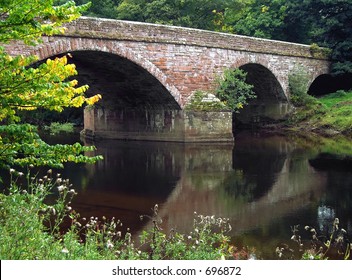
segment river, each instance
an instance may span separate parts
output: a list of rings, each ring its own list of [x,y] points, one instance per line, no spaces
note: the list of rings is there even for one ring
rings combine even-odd
[[[192,226],[194,213],[229,218],[232,226],[231,237],[236,247],[251,249],[253,257],[261,259],[277,259],[275,248],[281,243],[289,244],[292,235],[291,227],[299,224],[304,235],[304,226],[309,225],[326,234],[335,217],[339,217],[341,226],[352,233],[352,167],[351,163],[352,145],[350,140],[342,138],[336,140],[295,136],[271,135],[255,132],[242,132],[235,135],[235,144],[193,144],[104,140],[93,143],[97,148],[96,153],[104,156],[104,160],[92,165],[77,164],[68,166],[62,171],[63,176],[70,179],[78,193],[72,207],[86,217],[117,217],[136,235],[151,224],[140,220],[140,215],[151,214],[151,210],[155,204],[159,205],[159,212],[163,221],[162,228],[167,231],[174,228],[182,232],[188,231]],[[76,138],[71,136],[62,136],[51,140],[55,142],[72,142]]]

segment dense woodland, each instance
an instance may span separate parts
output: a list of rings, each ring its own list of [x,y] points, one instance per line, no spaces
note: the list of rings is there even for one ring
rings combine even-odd
[[[204,29],[285,41],[308,44],[315,44],[332,49],[332,57],[336,62],[333,68],[333,73],[352,73],[352,0],[346,0],[215,0],[91,0],[91,6],[84,14],[90,16],[165,24]],[[90,0],[76,0],[77,5],[86,3]],[[58,5],[67,2],[67,0],[55,0]]]

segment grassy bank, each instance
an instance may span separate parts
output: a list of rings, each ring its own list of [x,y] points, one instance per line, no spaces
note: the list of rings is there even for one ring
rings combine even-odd
[[[343,91],[337,91],[337,92],[329,94],[319,98],[309,97],[305,105],[297,107],[295,111],[286,123],[289,129],[301,131],[310,131],[325,135],[332,135],[341,134],[349,136],[352,136],[352,91],[347,92]]]

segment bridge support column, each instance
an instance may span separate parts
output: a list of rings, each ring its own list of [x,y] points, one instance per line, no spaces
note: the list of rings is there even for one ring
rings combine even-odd
[[[232,128],[232,112],[197,112],[193,111],[160,109],[158,110],[143,109],[133,110],[129,109],[113,110],[98,108],[86,108],[84,112],[84,129],[81,134],[85,137],[95,139],[112,139],[135,140],[165,141],[182,142],[234,142]]]

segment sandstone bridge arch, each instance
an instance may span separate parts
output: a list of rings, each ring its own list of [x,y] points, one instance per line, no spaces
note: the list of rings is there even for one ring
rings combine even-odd
[[[78,65],[80,73],[79,79],[86,79],[92,90],[100,90],[105,102],[93,109],[85,110],[85,135],[91,137],[172,141],[233,141],[231,112],[191,112],[184,109],[192,93],[197,90],[206,90],[211,91],[214,87],[214,80],[227,68],[239,67],[247,71],[249,81],[253,83],[260,99],[253,106],[255,113],[249,112],[249,117],[265,115],[269,106],[275,104],[285,108],[289,102],[288,75],[296,65],[301,65],[309,74],[312,82],[320,75],[329,73],[330,61],[325,57],[313,55],[309,46],[220,33],[179,27],[83,17],[67,25],[66,35],[43,38],[43,44],[32,48],[15,42],[5,47],[10,54],[34,54],[42,59],[69,52],[73,53],[74,61]]]

